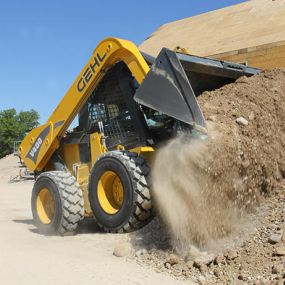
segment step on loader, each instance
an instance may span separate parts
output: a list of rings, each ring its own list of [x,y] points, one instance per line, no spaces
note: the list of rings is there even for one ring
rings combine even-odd
[[[30,171],[35,173],[36,178],[32,193],[31,205],[34,221],[40,232],[46,234],[58,234],[63,235],[75,232],[80,221],[87,217],[93,216],[98,225],[107,232],[129,232],[140,228],[148,223],[153,215],[150,175],[151,162],[159,145],[183,132],[207,133],[205,118],[196,100],[204,91],[214,90],[234,81],[242,76],[252,76],[260,71],[240,64],[199,57],[163,48],[156,59],[143,53],[131,42],[115,38],[107,38],[97,46],[88,62],[73,83],[46,123],[32,130],[24,139],[18,149],[20,156]],[[70,125],[78,116],[78,125],[70,131]]]

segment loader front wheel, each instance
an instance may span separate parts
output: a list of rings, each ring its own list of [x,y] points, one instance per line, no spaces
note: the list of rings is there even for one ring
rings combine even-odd
[[[33,188],[32,195],[31,204],[34,221],[40,233],[47,234],[61,234],[59,235],[73,234],[78,226],[79,221],[83,219],[84,215],[83,198],[82,193],[74,177],[70,173],[62,171],[51,171],[49,172],[45,172],[38,176]]]
[[[130,232],[140,228],[150,221],[152,217],[152,207],[150,191],[149,179],[148,175],[150,170],[145,160],[134,153],[126,151],[111,151],[102,155],[93,166],[89,180],[89,200],[93,213],[95,219],[99,226],[103,228],[106,232]]]

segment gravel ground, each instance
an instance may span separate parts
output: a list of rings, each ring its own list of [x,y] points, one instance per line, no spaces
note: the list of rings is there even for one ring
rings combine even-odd
[[[238,233],[236,232],[224,239],[217,241],[216,247],[205,251],[192,246],[187,257],[181,257],[171,245],[171,237],[167,233],[165,227],[156,219],[146,228],[131,236],[131,241],[135,250],[130,258],[135,260],[143,266],[154,268],[158,272],[166,272],[175,277],[181,279],[190,279],[202,284],[284,284],[285,276],[285,201],[284,193],[285,189],[285,183],[273,192],[271,197],[264,198],[259,207],[251,213],[247,214],[243,222],[243,226]]]

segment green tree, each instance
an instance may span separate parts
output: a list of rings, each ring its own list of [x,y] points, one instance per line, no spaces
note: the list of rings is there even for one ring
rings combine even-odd
[[[34,110],[26,111],[22,111],[17,114],[16,109],[9,109],[0,111],[0,158],[4,156],[13,152],[13,145],[15,141],[18,141],[23,139],[26,133],[38,125],[39,116],[38,112]]]

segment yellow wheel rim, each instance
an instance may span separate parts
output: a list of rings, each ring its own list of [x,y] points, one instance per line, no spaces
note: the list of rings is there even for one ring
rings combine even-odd
[[[119,177],[115,172],[111,171],[106,171],[106,172],[102,174],[99,180],[97,188],[98,200],[101,207],[107,214],[115,214],[121,209],[123,201],[124,195],[124,191],[122,183]]]
[[[43,224],[50,224],[54,216],[55,212],[55,202],[52,195],[48,189],[46,188],[42,188],[44,189],[41,189],[37,196],[36,203],[37,213],[40,220]]]

